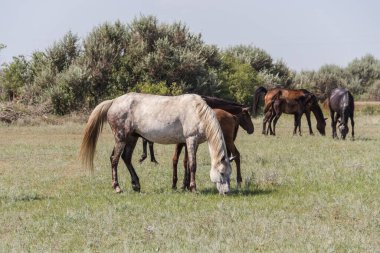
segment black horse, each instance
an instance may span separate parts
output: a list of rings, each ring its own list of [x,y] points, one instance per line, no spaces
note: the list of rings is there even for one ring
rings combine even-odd
[[[351,121],[352,131],[352,139],[354,139],[354,100],[352,95],[347,89],[341,88],[335,88],[331,93],[328,99],[329,108],[332,122],[331,124],[332,128],[332,134],[333,138],[338,138],[336,131],[336,126],[339,121],[339,125],[338,127],[341,134],[342,139],[345,139],[349,129],[347,125],[349,117]]]

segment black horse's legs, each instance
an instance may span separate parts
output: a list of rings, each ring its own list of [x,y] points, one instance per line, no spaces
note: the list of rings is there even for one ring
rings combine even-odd
[[[352,131],[352,139],[354,139],[354,124],[355,126],[353,115],[350,116]]]
[[[335,113],[331,108],[330,110],[331,121],[332,133],[332,137],[335,138],[337,137],[336,130],[335,114]]]
[[[299,137],[300,136],[302,136],[301,127],[301,120],[302,114],[300,113],[296,113],[294,117],[295,117],[295,123],[294,121],[295,126],[294,133],[292,134],[296,134],[296,130],[298,126]]]
[[[176,147],[172,160],[173,172],[172,185],[172,189],[176,189],[177,187],[178,176],[177,172],[178,170],[177,168],[178,164],[178,160],[181,152],[184,145],[185,144],[177,144]]]
[[[133,190],[136,191],[140,191],[140,186],[139,179],[133,166],[131,162],[133,152],[137,142],[138,138],[139,137],[133,136],[128,136],[127,140],[127,144],[124,149],[124,151],[122,155],[122,157],[130,173],[131,177],[131,181]]]
[[[147,140],[143,138],[142,137],[143,141],[143,152],[139,161],[141,164],[147,157],[147,143],[149,143],[149,148],[151,160],[151,162],[158,164],[158,163],[155,158],[153,145],[154,143]]]
[[[298,124],[297,119],[297,114],[294,114],[294,126],[293,135],[295,135],[297,131]]]
[[[143,150],[143,152],[139,161],[141,164],[147,157],[147,143],[148,141],[146,139],[142,138]]]
[[[157,160],[155,158],[153,144],[155,143],[148,141],[149,145],[149,146],[151,161],[152,162],[156,164],[158,164]]]
[[[334,125],[335,123],[334,127],[335,133],[335,137],[333,138],[338,138],[338,136],[336,126],[338,123],[340,117],[339,113],[336,113],[334,119]]]
[[[312,129],[311,121],[310,116],[310,111],[306,111],[305,113],[309,129],[309,133],[310,135],[314,135]]]
[[[110,157],[112,172],[112,186],[115,190],[116,193],[120,193],[122,191],[120,188],[118,181],[117,168],[120,157],[121,154],[126,144],[125,142],[117,141],[115,145],[112,153]]]

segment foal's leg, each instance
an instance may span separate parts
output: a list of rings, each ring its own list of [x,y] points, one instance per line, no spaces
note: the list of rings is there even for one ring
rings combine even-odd
[[[188,166],[190,174],[190,191],[195,192],[196,190],[196,183],[195,179],[196,169],[196,159],[197,145],[197,141],[194,136],[186,140],[187,151],[188,155]]]
[[[127,138],[127,145],[125,145],[124,151],[122,155],[122,157],[130,173],[131,177],[131,181],[133,190],[139,192],[141,187],[140,186],[139,179],[133,166],[131,162],[133,152],[137,142],[138,138],[139,137],[129,135]]]
[[[141,163],[147,158],[147,143],[148,141],[146,139],[142,138],[143,150],[141,157],[139,160],[140,164]]]
[[[177,188],[176,184],[177,185],[178,178],[177,173],[178,169],[177,171],[178,160],[183,147],[184,147],[184,144],[177,144],[175,150],[172,160],[173,177],[172,178],[172,189],[176,189]]]
[[[120,157],[121,154],[126,144],[125,142],[116,140],[116,142],[114,148],[110,157],[111,166],[112,170],[112,186],[115,190],[116,194],[117,193],[123,192],[122,191],[119,185],[118,180],[117,168]]]

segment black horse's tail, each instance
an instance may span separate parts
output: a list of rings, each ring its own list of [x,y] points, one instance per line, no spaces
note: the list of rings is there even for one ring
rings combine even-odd
[[[252,108],[252,112],[254,116],[256,116],[259,104],[260,97],[261,97],[263,93],[264,96],[267,92],[267,89],[261,86],[257,88],[254,95]]]

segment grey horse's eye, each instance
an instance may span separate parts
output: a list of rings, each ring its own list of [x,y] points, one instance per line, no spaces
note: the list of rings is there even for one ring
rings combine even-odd
[[[224,173],[220,173],[223,178],[225,174]]]

